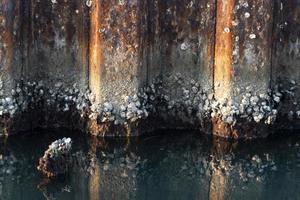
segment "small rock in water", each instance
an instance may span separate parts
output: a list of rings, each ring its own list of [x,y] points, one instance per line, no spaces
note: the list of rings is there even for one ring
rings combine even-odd
[[[71,150],[72,142],[71,138],[65,138],[54,141],[50,146],[49,144],[49,148],[45,151],[44,156],[39,159],[39,164],[37,168],[40,172],[49,178],[53,178],[61,175],[65,175],[67,173],[69,166],[71,163],[71,156],[70,154]]]

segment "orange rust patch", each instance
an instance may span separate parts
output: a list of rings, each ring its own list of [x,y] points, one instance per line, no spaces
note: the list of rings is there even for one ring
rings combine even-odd
[[[234,4],[234,0],[219,0],[217,6],[216,28],[215,53],[214,80],[214,84],[215,98],[219,101],[223,100],[230,97],[231,91],[230,84],[231,86],[232,77],[231,73],[232,67],[232,61],[233,41],[232,37],[233,35],[232,24],[234,13],[233,14]],[[221,121],[213,119],[213,133],[217,135],[231,137],[232,135],[232,131],[230,127]]]
[[[90,13],[90,39],[89,54],[90,52],[89,59],[89,85],[92,92],[95,96],[96,103],[100,101],[101,93],[100,95],[101,75],[101,67],[103,60],[102,55],[102,51],[101,47],[102,45],[102,41],[101,36],[99,31],[101,28],[101,14],[100,16],[101,10],[100,1],[95,1],[92,5]]]
[[[232,67],[232,53],[233,49],[232,32],[232,24],[234,13],[233,15],[234,7],[234,0],[222,0],[218,2],[217,8],[216,31],[216,37],[215,56],[214,79],[214,83],[215,95],[217,99],[228,98],[231,92],[230,85],[232,78],[232,73],[231,75]]]

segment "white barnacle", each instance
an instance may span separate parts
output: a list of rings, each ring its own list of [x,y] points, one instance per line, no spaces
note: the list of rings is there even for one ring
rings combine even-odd
[[[253,33],[249,35],[249,38],[252,39],[256,39],[256,35]]]
[[[232,116],[229,116],[225,119],[226,123],[231,124],[235,121],[234,120]]]
[[[193,88],[192,86],[192,91],[195,95],[198,91],[198,88],[194,86]]]
[[[99,33],[105,33],[106,31],[106,29],[105,28],[101,28],[97,31],[99,31]]]
[[[111,103],[107,102],[105,102],[104,105],[104,110],[107,111],[112,111],[113,109],[113,105]]]
[[[180,48],[183,52],[184,51],[188,50],[190,46],[187,42],[183,42],[180,46]]]
[[[280,102],[280,97],[276,96],[274,96],[274,101],[278,103]]]
[[[300,118],[300,110],[296,112],[296,115],[299,120]]]
[[[288,119],[292,120],[294,116],[294,112],[292,111],[291,110],[288,114]]]
[[[126,113],[125,112],[121,112],[120,114],[121,118],[126,118]]]
[[[266,124],[271,125],[275,120],[273,116],[268,116],[266,120],[265,121]]]
[[[92,0],[87,0],[86,2],[86,6],[89,7],[93,6],[92,5]]]
[[[127,108],[123,105],[121,105],[120,108],[121,111],[125,111],[126,109]]]
[[[246,17],[244,18],[249,18],[250,17],[250,13],[249,12],[245,12],[244,16]]]
[[[296,84],[296,81],[292,80],[290,80],[290,83],[294,85]]]
[[[259,123],[261,120],[260,116],[258,115],[254,115],[253,118],[256,123]]]
[[[17,93],[21,93],[21,91],[22,91],[20,87],[17,87],[16,90]]]
[[[6,97],[5,100],[6,103],[10,104],[12,102],[12,98],[8,97]]]
[[[56,84],[55,82],[55,87],[58,88],[59,88],[63,85],[62,84],[61,82],[57,82]]]
[[[258,103],[259,99],[257,96],[252,96],[250,99],[251,105],[256,105]]]
[[[230,33],[230,28],[226,27],[224,29],[225,34],[226,33]]]
[[[194,4],[194,2],[192,0],[187,6],[187,8],[192,8]]]
[[[119,3],[117,4],[121,5],[124,5],[125,4],[125,0],[120,0],[118,1]]]

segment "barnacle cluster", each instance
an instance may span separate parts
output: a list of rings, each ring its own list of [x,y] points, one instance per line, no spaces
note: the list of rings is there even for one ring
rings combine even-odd
[[[61,155],[65,154],[65,155],[70,153],[71,148],[72,144],[72,142],[71,138],[64,138],[57,140],[52,143],[51,144],[45,154],[45,155],[50,156],[50,158],[54,159],[61,156]]]
[[[66,112],[72,109],[83,113],[89,106],[89,93],[86,91],[80,91],[75,83],[71,88],[65,88],[61,82],[56,83],[54,88],[50,89],[41,81],[37,82],[26,82],[22,81],[17,83],[15,89],[12,88],[11,95],[7,96],[3,95],[0,95],[0,116],[7,115],[12,118],[17,113],[21,113],[29,110],[38,109],[48,109],[53,111],[62,112]]]
[[[271,126],[276,120],[281,108],[281,103],[284,98],[294,102],[295,108],[287,112],[290,119],[300,119],[300,110],[297,111],[297,100],[295,96],[295,92],[297,85],[295,81],[290,81],[290,89],[284,89],[276,88],[265,93],[253,92],[252,88],[240,88],[241,92],[237,99],[233,98],[222,101],[215,98],[213,91],[203,88],[199,82],[191,78],[187,78],[179,73],[154,79],[152,83],[145,87],[140,89],[137,93],[131,96],[124,95],[121,102],[116,102],[111,99],[105,99],[99,103],[95,103],[93,94],[87,89],[83,89],[75,84],[70,87],[65,86],[62,82],[57,82],[51,88],[47,87],[43,81],[33,82],[29,82],[21,81],[17,83],[15,88],[11,90],[11,95],[4,94],[3,83],[0,79],[0,116],[7,116],[12,118],[17,114],[32,110],[42,110],[46,113],[56,112],[61,113],[76,113],[84,119],[90,119],[97,120],[98,123],[110,123],[116,125],[126,125],[147,119],[150,115],[156,117],[161,117],[165,120],[174,119],[187,122],[192,125],[203,123],[204,119],[218,118],[230,125],[235,125],[240,119],[258,123],[264,123]]]
[[[65,175],[68,171],[69,167],[71,164],[71,154],[72,140],[69,138],[63,138],[53,142],[45,152],[43,156],[39,159],[39,163],[37,168],[41,173],[50,178],[56,177],[60,175]]]

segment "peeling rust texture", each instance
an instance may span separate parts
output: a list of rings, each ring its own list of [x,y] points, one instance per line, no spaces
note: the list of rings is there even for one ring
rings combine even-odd
[[[266,93],[270,85],[271,63],[272,32],[273,22],[273,1],[271,0],[262,1],[256,0],[246,1],[248,0],[238,1],[231,0],[227,1],[218,1],[217,16],[216,52],[215,59],[215,72],[214,76],[215,80],[215,90],[217,98],[239,97],[243,92],[243,88],[250,86],[252,91],[258,93]]]
[[[30,0],[25,6],[24,15],[24,23],[23,34],[27,36],[24,39],[25,52],[26,56],[24,59],[24,76],[26,80],[35,80],[33,81],[44,80],[51,86],[58,82],[62,82],[68,86],[76,83],[81,86],[85,86],[87,83],[88,69],[88,35],[89,31],[88,20],[88,10],[83,1],[76,0],[72,1],[58,0],[56,4],[49,1]]]
[[[299,85],[300,79],[300,1],[298,0],[291,1],[275,0],[274,17],[274,29],[273,62],[272,78],[273,80],[272,84],[274,88],[279,85],[283,90],[289,91],[294,93],[294,97],[293,95],[285,100],[283,109],[281,111],[282,114],[286,114],[294,110],[300,110],[300,105],[294,102],[299,102],[300,96],[299,88],[294,86],[293,82]]]
[[[20,26],[20,1],[16,0],[2,0],[0,3],[0,67],[1,73],[0,77],[3,82],[6,95],[9,95],[13,86],[13,80],[19,78],[21,73],[21,53],[20,32],[17,26]]]

